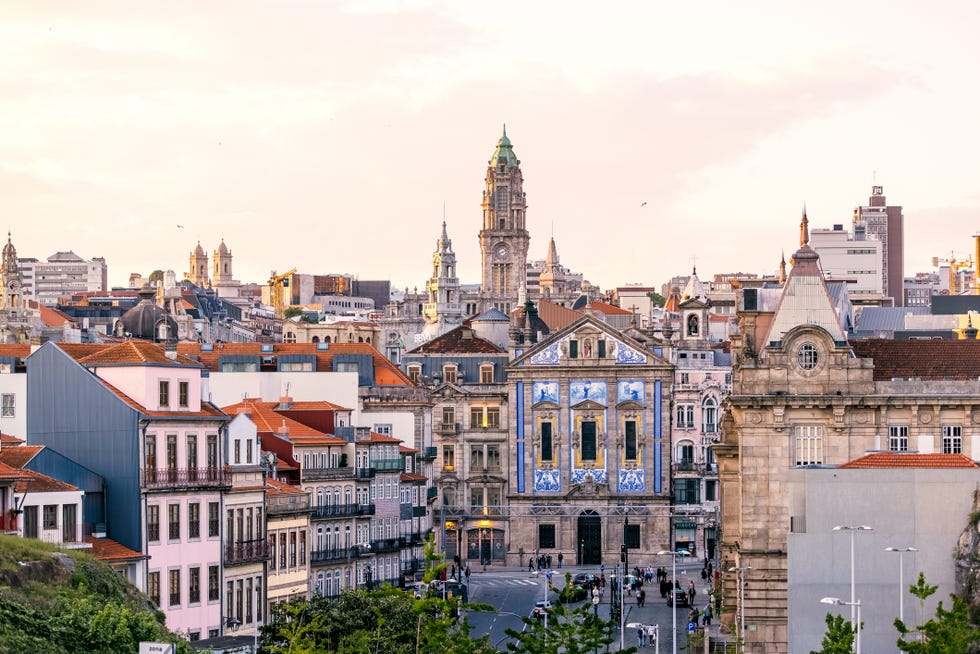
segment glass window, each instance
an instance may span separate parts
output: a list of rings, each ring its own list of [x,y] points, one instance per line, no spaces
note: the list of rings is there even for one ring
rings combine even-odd
[[[57,505],[43,505],[43,529],[55,529],[57,526]]]
[[[581,457],[583,461],[595,461],[597,457],[597,426],[595,421],[582,421],[581,426]]]
[[[695,478],[679,478],[675,480],[675,504],[700,504],[700,480]]]
[[[189,403],[189,382],[185,381],[181,381],[178,383],[179,391],[179,406],[184,408],[188,407]]]
[[[603,338],[597,341],[597,352],[598,358],[606,358],[606,342]]]
[[[471,513],[485,513],[484,498],[484,488],[480,487],[471,488]]]
[[[717,413],[718,415],[717,403],[713,398],[709,398],[704,401],[703,409],[702,432],[708,434],[712,434],[717,433]]]
[[[180,540],[180,504],[168,504],[168,540]]]
[[[624,543],[628,549],[640,549],[640,525],[635,524],[624,525]]]
[[[909,428],[905,425],[894,425],[889,427],[889,451],[904,452],[908,451],[909,439]]]
[[[162,408],[169,408],[169,380],[159,380],[159,406]]]
[[[500,424],[500,407],[486,407],[486,426],[489,428],[499,428]]]
[[[453,471],[455,468],[454,446],[449,445],[445,445],[442,450],[443,454],[443,470],[449,471]]]
[[[483,407],[471,407],[470,412],[471,413],[470,420],[470,427],[474,429],[487,426],[484,422],[484,411]]]
[[[471,469],[481,469],[485,466],[483,445],[472,445],[470,449],[470,463]]]
[[[2,401],[2,405],[0,405],[0,417],[15,417],[15,394],[5,394],[1,395]]]
[[[158,542],[160,539],[160,523],[159,506],[154,504],[147,506],[147,537],[149,542]]]
[[[455,407],[442,407],[442,425],[446,428],[453,428],[455,424]]]
[[[455,364],[448,364],[443,367],[443,371],[444,381],[447,383],[457,383],[457,368]]]
[[[480,366],[480,384],[494,384],[494,366],[491,364],[484,364]]]
[[[553,423],[549,421],[540,423],[541,445],[541,461],[552,461],[554,456],[553,451]]]
[[[962,454],[962,447],[961,426],[956,426],[944,425],[942,428],[942,452],[948,454]]]
[[[501,466],[500,457],[500,444],[488,444],[486,447],[486,463],[487,467],[493,470],[499,470]]]
[[[160,573],[158,572],[150,572],[148,576],[148,583],[147,594],[154,603],[158,606],[160,605]]]
[[[413,364],[407,366],[407,374],[409,378],[413,383],[418,384],[421,380],[421,365]]]
[[[578,341],[573,339],[569,341],[569,358],[574,359],[578,358]]]
[[[186,437],[186,456],[187,462],[186,466],[190,475],[195,475],[191,477],[192,480],[196,478],[196,471],[198,466],[197,445],[196,435],[191,434]]]
[[[810,343],[804,343],[798,350],[797,355],[798,363],[803,370],[812,370],[818,365],[818,352],[816,347]]]
[[[217,537],[219,534],[219,502],[209,502],[208,507],[208,523],[209,521],[208,533],[209,537]]]
[[[823,427],[818,425],[799,425],[794,428],[794,465],[800,466],[823,464]]]
[[[200,603],[201,582],[200,567],[189,568],[189,603],[193,604]]]
[[[637,433],[636,426],[637,424],[635,420],[626,420],[624,423],[624,436],[625,456],[626,460],[636,460],[638,451],[637,444]]]
[[[208,598],[209,602],[218,601],[220,596],[219,575],[219,565],[211,565],[208,569]]]
[[[538,545],[539,549],[554,549],[556,546],[556,525],[552,524],[538,524]]]
[[[169,571],[169,607],[179,606],[181,602],[180,571],[179,569],[174,569]]]
[[[196,502],[192,502],[188,504],[188,537],[193,539],[200,538],[200,503]]]

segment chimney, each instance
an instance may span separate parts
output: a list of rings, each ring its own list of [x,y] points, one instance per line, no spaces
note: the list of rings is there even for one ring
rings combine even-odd
[[[292,408],[293,398],[290,396],[280,396],[279,400],[279,404],[275,410],[288,410]]]
[[[284,419],[282,423],[280,427],[277,432],[279,436],[289,441],[289,429]]]
[[[164,352],[166,357],[171,360],[176,360],[177,356],[176,341],[171,339],[166,341]]]

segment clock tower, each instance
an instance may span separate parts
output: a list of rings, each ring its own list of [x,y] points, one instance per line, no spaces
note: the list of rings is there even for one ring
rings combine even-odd
[[[523,296],[526,285],[526,272],[529,237],[525,222],[526,200],[520,163],[514,152],[505,127],[489,162],[482,201],[483,223],[479,235],[482,264],[482,278],[481,291],[483,310],[495,307],[507,313],[518,306],[518,297]]]
[[[4,247],[2,253],[2,263],[0,263],[0,275],[3,285],[3,309],[8,312],[13,312],[20,308],[22,303],[22,282],[19,270],[16,250],[12,243],[10,234],[8,231],[8,242]]]

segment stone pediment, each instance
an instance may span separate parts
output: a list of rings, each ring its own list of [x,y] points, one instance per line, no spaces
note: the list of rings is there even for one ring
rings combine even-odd
[[[584,400],[570,407],[574,410],[585,411],[601,411],[607,409],[606,405],[601,404],[592,400]]]
[[[459,395],[466,395],[465,391],[460,387],[455,384],[447,382],[444,382],[435,388],[432,392],[433,396],[444,397],[451,397]]]
[[[569,500],[573,499],[606,498],[610,495],[606,483],[599,483],[592,480],[587,477],[582,483],[574,484],[564,498]]]
[[[645,407],[645,405],[637,401],[633,400],[626,400],[618,403],[615,407],[619,410],[643,410]]]
[[[560,409],[560,405],[554,402],[548,400],[544,400],[536,403],[532,405],[532,409],[536,410],[556,410]]]

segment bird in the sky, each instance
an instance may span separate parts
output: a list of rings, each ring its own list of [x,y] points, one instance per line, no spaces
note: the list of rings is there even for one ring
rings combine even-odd
[[[641,207],[648,205],[647,204],[647,202],[645,201],[641,203]]]
[[[184,227],[183,225],[177,224],[177,228],[179,228],[183,229]]]

